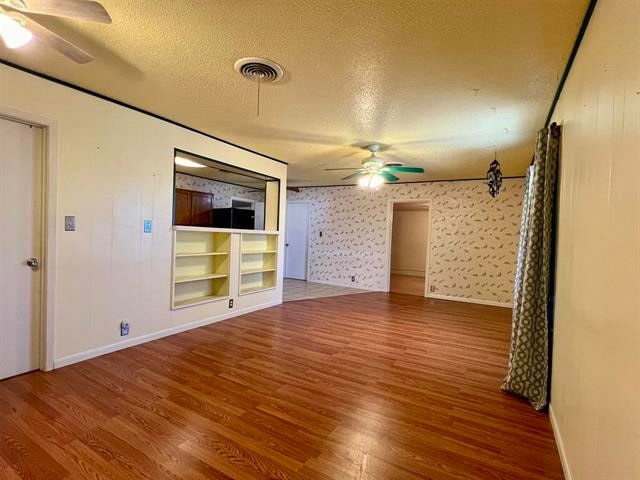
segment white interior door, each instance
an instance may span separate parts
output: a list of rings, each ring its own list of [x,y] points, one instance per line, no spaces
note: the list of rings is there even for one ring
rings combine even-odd
[[[298,203],[290,201],[287,205],[285,253],[285,277],[295,279],[306,280],[307,274],[307,253],[309,237],[309,204],[304,202]]]
[[[0,118],[0,330],[0,379],[38,369],[40,365],[40,317],[41,271],[40,267],[42,246],[42,149],[43,129]]]

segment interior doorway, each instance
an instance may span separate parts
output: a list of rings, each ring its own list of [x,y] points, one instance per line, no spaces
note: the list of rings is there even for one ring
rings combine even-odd
[[[391,202],[389,273],[388,283],[390,292],[423,296],[427,295],[428,271],[429,235],[429,203],[411,201],[405,202]]]
[[[2,318],[2,333],[0,337],[0,379],[13,376],[41,368],[41,325],[43,241],[43,151],[44,133],[42,128],[0,117],[0,167],[3,173],[0,177],[0,243],[0,314]]]
[[[310,204],[307,202],[296,202],[292,201],[287,203],[285,253],[285,266],[284,277],[292,279],[307,280],[308,251],[309,239],[309,226]]]

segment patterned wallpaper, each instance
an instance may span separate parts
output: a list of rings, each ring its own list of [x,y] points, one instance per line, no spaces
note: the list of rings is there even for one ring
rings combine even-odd
[[[231,207],[231,197],[242,198],[250,200],[255,200],[264,201],[265,195],[263,191],[258,191],[244,187],[193,176],[176,172],[176,188],[179,188],[210,193],[214,193],[214,208],[226,208]]]
[[[302,188],[300,192],[288,192],[288,200],[311,201],[311,219],[309,265],[309,280],[342,284],[359,288],[381,290],[385,288],[386,237],[388,200],[422,199],[431,203],[431,223],[429,285],[436,288],[433,294],[504,303],[511,303],[519,231],[524,179],[506,179],[497,198],[491,198],[483,181],[467,181],[384,185],[376,192],[355,187],[324,187]],[[356,282],[351,282],[351,275],[356,276]]]

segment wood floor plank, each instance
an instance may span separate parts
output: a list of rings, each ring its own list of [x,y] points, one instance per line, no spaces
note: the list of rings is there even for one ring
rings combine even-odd
[[[0,382],[0,478],[75,479],[275,479],[478,480],[561,480],[563,476],[548,417],[521,400],[499,390],[507,362],[510,334],[510,311],[502,308],[442,301],[402,294],[370,293],[292,302],[131,348],[48,373],[35,372]]]

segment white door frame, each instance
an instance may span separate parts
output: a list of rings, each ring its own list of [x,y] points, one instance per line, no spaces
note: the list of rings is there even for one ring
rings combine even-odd
[[[39,253],[42,267],[40,308],[40,357],[39,368],[45,371],[52,370],[54,366],[55,298],[55,287],[56,257],[55,253],[56,243],[57,191],[58,128],[56,121],[37,115],[0,105],[0,118],[43,128],[42,163],[42,251]]]
[[[294,200],[292,201],[286,200],[287,209],[289,204],[308,204],[307,227],[307,246],[305,254],[305,281],[309,281],[309,274],[310,270],[309,265],[310,240],[311,226],[311,210],[312,202],[307,200]],[[285,278],[286,272],[286,245],[285,248],[285,255],[283,256],[284,262],[283,274],[283,278]],[[285,246],[287,242],[286,234],[287,232],[286,222],[285,220]],[[288,220],[288,215],[286,217]]]
[[[384,267],[385,279],[385,287],[384,291],[390,292],[391,263],[392,241],[393,217],[394,204],[423,204],[427,206],[427,234],[426,257],[425,274],[424,297],[428,297],[430,278],[429,271],[431,252],[430,253],[432,206],[431,201],[427,199],[393,199],[388,201],[386,223],[386,238],[385,242],[386,250],[386,254]]]

